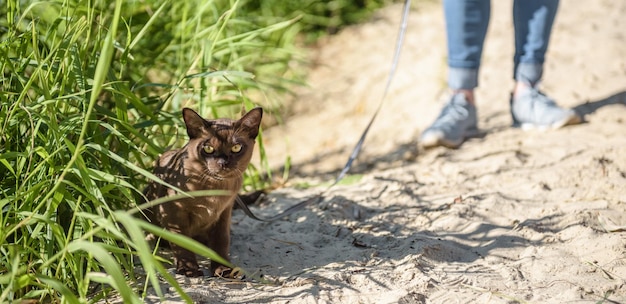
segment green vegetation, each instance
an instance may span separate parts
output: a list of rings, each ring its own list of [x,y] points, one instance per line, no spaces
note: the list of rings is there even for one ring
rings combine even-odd
[[[0,303],[21,299],[35,299],[47,302],[95,302],[114,290],[127,302],[139,302],[147,287],[131,283],[141,274],[135,273],[134,266],[141,263],[146,281],[159,293],[159,277],[177,285],[144,239],[145,230],[213,259],[220,259],[213,252],[193,241],[158,229],[136,218],[139,209],[136,204],[147,179],[157,180],[150,172],[153,160],[169,146],[179,146],[186,138],[179,112],[183,106],[193,107],[206,117],[224,116],[235,117],[241,110],[259,104],[270,110],[280,107],[279,97],[300,81],[301,74],[294,72],[293,62],[298,60],[295,39],[303,31],[318,33],[346,22],[382,1],[337,1],[323,2],[301,1],[308,6],[295,8],[299,1],[281,1],[198,0],[110,1],[100,0],[31,1],[7,0],[0,11]],[[246,180],[247,187],[263,188],[270,180],[259,172],[270,173],[261,138],[259,144],[263,168],[250,168]],[[344,14],[338,22],[323,9]]]
[[[393,2],[392,0],[332,0],[328,1],[312,0],[275,0],[255,1],[249,0],[246,6],[251,15],[260,16],[287,16],[283,18],[302,18],[301,22],[294,25],[293,29],[304,34],[306,41],[311,42],[326,34],[334,34],[346,25],[357,23],[367,19],[375,10],[382,7],[386,4]]]

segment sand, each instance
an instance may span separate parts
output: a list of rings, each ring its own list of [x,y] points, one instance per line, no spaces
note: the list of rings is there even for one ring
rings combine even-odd
[[[348,181],[325,192],[322,202],[273,223],[255,222],[236,210],[233,221],[231,260],[254,275],[245,282],[211,278],[188,279],[178,276],[182,286],[199,303],[626,303],[626,17],[626,1],[586,1],[563,0],[556,20],[544,75],[543,90],[563,105],[584,114],[585,123],[556,130],[529,132],[511,127],[508,98],[512,84],[513,31],[511,17],[512,1],[492,1],[492,14],[477,94],[481,136],[467,141],[460,149],[433,148],[425,151],[417,146],[418,134],[434,120],[445,96],[446,70],[444,24],[440,2],[427,1],[414,4],[399,68],[386,102]],[[402,9],[398,3],[382,10],[369,22],[348,28],[312,47],[309,86],[300,90],[284,125],[266,130],[265,141],[273,167],[281,167],[287,154],[292,160],[292,173],[284,188],[271,192],[264,202],[251,208],[260,215],[271,215],[320,192],[343,164],[381,97],[391,60]],[[173,292],[166,297],[171,304],[180,301]]]

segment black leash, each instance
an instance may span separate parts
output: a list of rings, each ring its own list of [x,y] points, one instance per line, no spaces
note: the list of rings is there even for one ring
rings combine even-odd
[[[253,219],[258,221],[271,222],[277,220],[302,209],[307,206],[318,202],[322,199],[324,194],[340,182],[351,168],[353,162],[359,154],[362,148],[366,137],[372,125],[380,111],[385,100],[393,78],[396,71],[407,26],[411,0],[405,0],[403,8],[403,13],[401,21],[401,25],[396,42],[395,50],[390,71],[387,80],[383,94],[377,108],[366,127],[362,133],[347,162],[333,183],[320,193],[308,199],[290,207],[282,212],[272,217],[266,218],[260,218],[256,216],[240,198],[238,195],[236,198],[236,202],[246,215]]]

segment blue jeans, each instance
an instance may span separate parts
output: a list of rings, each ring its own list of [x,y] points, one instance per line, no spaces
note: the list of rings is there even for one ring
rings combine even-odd
[[[445,15],[448,49],[448,63],[449,69],[448,84],[451,89],[473,89],[478,86],[478,72],[486,33],[490,16],[490,0],[444,0],[444,11]],[[513,15],[513,21],[515,32],[515,48],[513,77],[517,81],[521,81],[533,86],[541,79],[543,71],[543,65],[553,23],[559,4],[559,0],[514,0]]]

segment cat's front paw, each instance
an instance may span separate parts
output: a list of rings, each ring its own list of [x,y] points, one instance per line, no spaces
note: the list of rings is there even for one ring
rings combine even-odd
[[[185,275],[187,277],[198,277],[203,276],[203,272],[201,270],[197,269],[193,269],[177,268],[177,274]]]
[[[216,267],[215,266],[212,272],[214,277],[231,278],[232,270],[231,268],[223,265],[220,265]]]
[[[184,275],[188,277],[196,277],[203,276],[203,273],[199,268],[198,264],[189,261],[185,262],[181,261],[178,261],[177,264],[176,273],[179,274]]]

